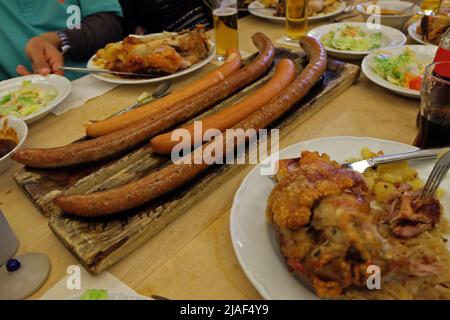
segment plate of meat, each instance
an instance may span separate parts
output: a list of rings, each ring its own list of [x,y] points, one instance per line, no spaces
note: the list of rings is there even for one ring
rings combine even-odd
[[[257,0],[250,3],[248,7],[250,13],[255,16],[275,21],[285,21],[285,1],[281,0]],[[346,6],[345,1],[333,0],[310,0],[308,4],[309,15],[308,20],[317,20],[329,18],[341,13],[345,10]]]
[[[391,164],[369,169],[363,174],[344,168],[339,164],[356,159],[373,157],[382,152],[389,154],[413,151],[414,147],[396,142],[370,138],[348,137],[331,137],[297,143],[279,153],[280,160],[275,181],[261,174],[261,165],[254,168],[244,180],[236,194],[231,212],[230,224],[232,244],[239,261],[248,278],[265,299],[283,299],[292,300],[325,298],[330,299],[450,299],[450,255],[447,244],[450,229],[448,224],[450,196],[441,190],[435,196],[421,199],[419,195],[424,181],[429,175],[435,162],[431,160]],[[446,178],[441,186],[442,190],[449,190],[450,179]]]
[[[139,84],[157,82],[167,80],[188,74],[204,66],[213,59],[215,52],[215,46],[208,38],[202,27],[198,27],[191,31],[184,31],[177,33],[171,33],[167,32],[145,35],[131,35],[127,37],[120,42],[108,44],[105,48],[99,50],[87,63],[87,68],[102,69],[119,72],[124,72],[140,74],[149,74],[149,77],[126,77],[108,74],[94,74],[94,77],[107,82],[122,84]]]
[[[446,15],[437,15],[435,16],[425,16],[421,18],[421,20],[414,23],[410,25],[408,29],[408,33],[412,39],[421,44],[426,44],[439,45],[441,39],[447,29],[450,28],[450,16]]]

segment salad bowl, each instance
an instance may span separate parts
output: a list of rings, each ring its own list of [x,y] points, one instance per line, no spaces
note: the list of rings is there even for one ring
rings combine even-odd
[[[397,46],[405,44],[406,40],[406,36],[398,30],[393,28],[381,25],[377,25],[361,22],[346,22],[344,23],[334,23],[321,26],[310,31],[307,35],[318,39],[323,43],[328,54],[337,58],[355,60],[361,60],[374,50]],[[351,37],[342,36],[342,31],[347,28],[351,28],[357,31],[353,40]],[[333,37],[332,41],[329,40],[332,35]]]
[[[362,70],[369,80],[376,84],[402,96],[419,99],[420,95],[421,76],[425,67],[432,62],[437,50],[437,46],[409,45],[395,47],[378,50],[373,52],[364,59],[362,63]]]
[[[65,99],[69,94],[71,90],[71,83],[67,78],[60,76],[51,74],[46,76],[36,75],[31,75],[14,78],[0,82],[0,115],[11,115],[23,120],[28,124],[37,121],[49,113]]]

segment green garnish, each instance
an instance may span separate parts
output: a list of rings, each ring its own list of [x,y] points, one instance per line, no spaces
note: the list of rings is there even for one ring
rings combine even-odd
[[[374,57],[370,66],[376,74],[377,74],[382,78],[395,85],[408,88],[409,81],[415,77],[420,76],[424,71],[425,65],[418,63],[416,56],[410,48],[406,47],[404,51],[396,56],[392,56],[381,53]]]
[[[81,297],[81,300],[106,300],[108,297],[108,292],[105,290],[89,289],[88,291],[87,289]]]

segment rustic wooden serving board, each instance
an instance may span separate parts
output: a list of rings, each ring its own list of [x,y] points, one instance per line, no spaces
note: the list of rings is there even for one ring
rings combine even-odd
[[[171,193],[157,199],[142,207],[118,215],[100,219],[83,219],[64,214],[53,204],[52,199],[63,193],[67,194],[86,193],[102,190],[121,185],[139,178],[168,163],[170,159],[155,155],[149,147],[144,146],[118,159],[111,159],[104,163],[68,169],[46,170],[36,170],[24,167],[15,174],[15,180],[43,214],[49,217],[49,225],[51,229],[87,270],[93,274],[99,274],[126,256],[161,230],[202,198],[210,193],[235,173],[243,167],[239,165],[229,166],[225,165],[212,167],[194,180]],[[280,138],[301,123],[312,114],[324,106],[354,83],[359,76],[360,68],[355,65],[329,60],[327,71],[320,83],[289,113],[271,127],[280,129]],[[202,117],[240,99],[264,83],[272,74],[267,76],[233,96],[199,117]],[[293,53],[283,49],[277,49],[277,58],[288,56],[295,58],[299,71],[304,57],[302,53]]]

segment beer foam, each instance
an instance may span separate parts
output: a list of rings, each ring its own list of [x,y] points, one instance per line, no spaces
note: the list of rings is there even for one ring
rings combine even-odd
[[[213,15],[220,16],[229,16],[237,14],[238,12],[236,8],[232,8],[228,7],[230,8],[220,8],[216,9],[213,11]]]

